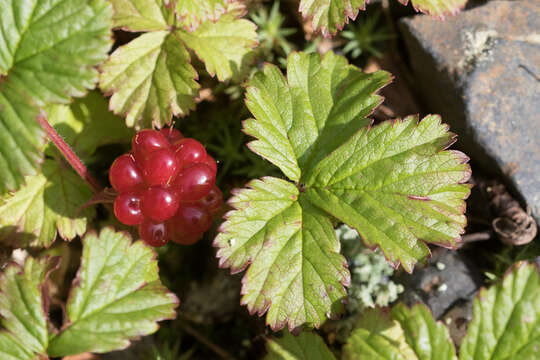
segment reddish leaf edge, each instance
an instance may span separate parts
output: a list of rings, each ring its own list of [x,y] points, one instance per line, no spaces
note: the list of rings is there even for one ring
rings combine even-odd
[[[343,12],[343,21],[337,22],[335,30],[329,31],[329,26],[321,26],[315,27],[313,23],[314,16],[308,14],[308,10],[300,4],[298,10],[301,14],[303,19],[309,21],[312,25],[314,34],[320,34],[325,38],[330,38],[334,36],[344,28],[350,21],[354,22],[356,19],[360,11],[366,11],[366,4],[369,4],[369,0],[365,0],[363,6],[359,7],[356,9],[345,9]],[[457,15],[460,12],[465,8],[467,1],[466,0],[453,10],[445,11],[441,13],[435,13],[421,7],[412,4],[412,6],[417,13],[422,13],[433,17],[443,21],[448,17]],[[410,0],[398,0],[402,5],[407,6]]]
[[[342,31],[345,25],[349,24],[349,21],[355,21],[360,11],[366,11],[366,6],[369,2],[369,0],[365,0],[362,6],[356,9],[352,8],[348,9],[344,9],[343,14],[343,21],[338,22],[336,25],[336,30],[330,32],[328,27],[320,26],[315,28],[313,22],[314,16],[308,14],[308,10],[302,6],[302,1],[299,5],[298,10],[301,14],[303,19],[309,21],[312,26],[314,34],[321,34],[325,38],[330,38],[335,35],[340,31]]]
[[[452,11],[453,10],[445,11],[441,12],[443,13],[437,13],[431,12],[428,10],[418,6],[418,7],[414,5],[412,1],[411,0],[411,4],[414,10],[418,13],[420,13],[425,14],[443,21],[448,17],[454,16],[456,15],[464,9],[467,3],[467,0],[464,0],[461,4]],[[407,6],[409,2],[409,0],[398,0],[402,5]]]
[[[254,190],[253,184],[267,181],[269,179],[276,179],[268,175],[261,178],[251,180],[242,188],[236,188],[231,191],[231,197],[227,200],[227,204],[232,208],[223,215],[224,222],[217,229],[217,233],[227,233],[227,228],[228,224],[227,219],[236,211],[242,210],[234,205],[235,196],[246,191]],[[218,250],[216,256],[219,261],[218,268],[229,268],[232,275],[245,271],[251,265],[254,260],[250,257],[241,267],[233,267],[221,253],[221,248],[217,242],[217,235],[212,244]],[[276,332],[282,329],[287,325],[289,332],[298,332],[300,328],[307,326],[317,329],[324,324],[324,321],[319,324],[315,323],[306,323],[298,325],[293,324],[289,319],[279,322],[270,322],[267,317],[265,324],[270,327],[272,331]],[[250,307],[242,299],[239,304],[246,306],[250,315],[257,314],[258,317],[262,317],[268,310],[272,304],[272,301],[266,301],[262,306]],[[343,256],[344,261],[342,265],[347,271],[348,275],[339,281],[345,290],[350,284],[350,273],[348,273],[348,263]],[[246,291],[245,289],[248,280],[246,274],[242,277],[241,284],[241,295],[245,295]],[[334,319],[339,317],[343,311],[336,311],[325,314],[328,319]],[[347,301],[346,297],[340,300],[343,304]],[[298,199],[291,199],[294,201],[298,201]],[[331,307],[330,311],[335,311]],[[339,253],[341,254],[340,248]]]

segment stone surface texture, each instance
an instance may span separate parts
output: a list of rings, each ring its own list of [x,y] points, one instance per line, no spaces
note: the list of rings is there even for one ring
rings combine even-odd
[[[434,248],[432,256],[427,262],[427,266],[416,268],[412,274],[401,274],[395,281],[404,285],[405,291],[399,298],[410,307],[418,302],[422,302],[430,308],[435,318],[439,319],[449,312],[458,304],[464,304],[471,301],[482,283],[480,276],[480,271],[464,256],[460,252],[441,248]]]
[[[465,151],[483,170],[496,175],[503,175],[507,183],[532,210],[535,220],[540,223],[540,15],[540,0],[522,1],[492,1],[442,21],[421,15],[403,19],[400,25],[409,55],[409,60],[415,76],[415,85],[427,110],[441,114],[443,118],[459,136],[457,145]]]

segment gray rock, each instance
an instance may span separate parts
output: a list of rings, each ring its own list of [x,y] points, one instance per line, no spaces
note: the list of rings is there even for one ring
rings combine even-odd
[[[466,334],[468,325],[472,321],[473,315],[473,299],[466,301],[459,301],[451,306],[451,307],[444,315],[441,320],[446,326],[453,342],[458,348]]]
[[[435,318],[439,319],[453,307],[458,303],[464,303],[468,302],[473,298],[481,284],[481,280],[479,276],[480,272],[458,252],[436,247],[433,251],[433,256],[429,258],[427,266],[423,268],[418,267],[412,274],[403,274],[396,279],[399,283],[403,284],[405,291],[400,298],[404,303],[411,306],[418,302],[423,302],[430,308]]]
[[[482,6],[463,12],[456,16],[447,18],[444,22],[421,15],[401,20],[400,26],[409,54],[418,90],[427,110],[441,114],[443,118],[459,136],[458,145],[487,172],[503,176],[510,187],[522,196],[522,200],[530,206],[536,221],[540,221],[540,86],[540,1],[492,1]]]

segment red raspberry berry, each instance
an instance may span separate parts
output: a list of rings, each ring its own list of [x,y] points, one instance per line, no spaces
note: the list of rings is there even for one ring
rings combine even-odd
[[[215,175],[210,167],[202,163],[197,163],[181,170],[172,186],[178,191],[179,197],[179,201],[184,202],[193,202],[201,199],[209,193],[215,182]]]
[[[155,130],[147,129],[139,132],[133,137],[132,142],[132,151],[136,160],[136,161],[140,161],[153,152],[157,150],[170,147],[170,145],[167,139],[163,134]]]
[[[163,128],[159,131],[166,137],[170,144],[173,144],[179,140],[180,140],[184,138],[183,134],[178,130],[174,128]]]
[[[114,203],[114,212],[119,221],[127,225],[139,225],[139,234],[144,241],[153,246],[163,246],[173,237],[175,242],[186,245],[196,243],[211,225],[211,217],[221,206],[223,201],[221,191],[214,185],[217,171],[217,165],[214,159],[206,153],[204,146],[194,139],[184,138],[181,132],[172,128],[158,130],[144,130],[136,134],[132,140],[132,154],[122,155],[112,164],[109,175],[111,184],[119,193]]]
[[[208,194],[197,202],[208,210],[212,215],[216,213],[222,207],[223,201],[223,196],[221,191],[218,187],[214,185]]]
[[[141,162],[141,167],[144,179],[148,185],[155,186],[163,185],[161,186],[169,185],[176,177],[180,169],[179,165],[174,153],[171,149],[166,148],[164,149],[160,149],[153,152],[146,156]]]
[[[179,203],[176,192],[170,189],[157,186],[148,188],[142,195],[142,211],[144,215],[155,222],[162,222],[172,218],[178,209]]]
[[[113,163],[109,171],[109,180],[113,188],[120,193],[136,189],[144,185],[143,179],[133,157],[129,154],[124,154],[117,158]]]
[[[190,164],[202,162],[206,159],[207,154],[205,149],[203,145],[194,139],[190,138],[185,138],[178,141],[173,144],[173,148],[175,151],[178,160],[182,167],[186,167],[190,165]]]
[[[122,223],[126,225],[138,225],[143,222],[144,218],[141,208],[141,200],[139,192],[126,192],[118,195],[114,202],[114,213],[117,219]]]
[[[152,246],[156,247],[160,247],[165,245],[169,242],[170,238],[169,231],[165,223],[154,223],[148,219],[142,222],[139,226],[139,234],[143,241]]]

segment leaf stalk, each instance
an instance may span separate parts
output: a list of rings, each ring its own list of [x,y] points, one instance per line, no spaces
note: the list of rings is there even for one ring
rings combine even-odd
[[[47,119],[42,113],[37,117],[37,121],[47,134],[49,138],[55,145],[67,161],[72,167],[90,187],[96,194],[101,192],[103,188],[98,181],[89,171],[80,158],[75,153],[73,150],[50,124]]]

